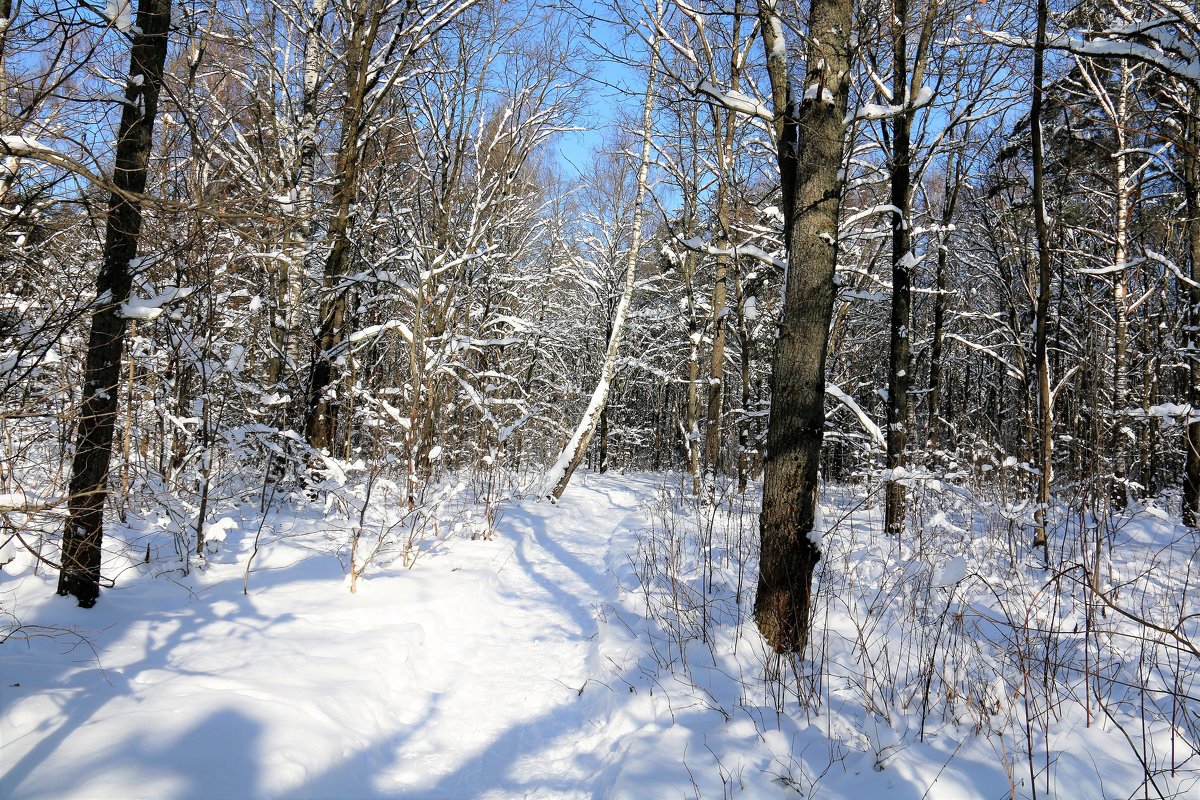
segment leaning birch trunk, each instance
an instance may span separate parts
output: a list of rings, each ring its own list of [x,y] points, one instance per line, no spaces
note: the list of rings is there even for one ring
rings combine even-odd
[[[758,0],[761,28],[774,104],[777,154],[780,170],[788,267],[784,299],[772,364],[772,387],[760,523],[761,557],[754,613],[759,630],[776,653],[804,653],[809,637],[813,575],[822,553],[812,535],[817,524],[819,465],[824,427],[825,364],[835,293],[838,223],[843,183],[845,120],[848,103],[853,0],[812,0],[808,28],[805,89],[797,104],[792,103],[784,29],[774,0]]]
[[[120,371],[126,335],[126,322],[120,307],[129,300],[132,281],[131,262],[137,254],[142,222],[141,201],[134,199],[145,192],[154,123],[167,51],[171,3],[167,0],[139,0],[129,74],[118,132],[102,262],[97,280],[97,295],[100,299],[93,314],[84,370],[83,401],[76,440],[57,594],[74,596],[82,608],[93,607],[99,595],[103,517],[118,407]]]
[[[15,15],[12,0],[0,0],[0,133],[16,133],[10,126],[9,100],[10,94],[6,69],[6,48],[7,34]],[[15,182],[20,160],[17,156],[0,153],[0,204],[4,201]]]
[[[543,494],[556,501],[561,497],[576,469],[583,460],[607,403],[612,381],[615,374],[618,353],[633,294],[640,249],[644,213],[643,209],[647,188],[652,141],[651,130],[654,97],[655,67],[658,51],[658,39],[656,33],[650,40],[649,72],[643,108],[642,125],[642,148],[634,202],[631,241],[628,253],[623,291],[614,315],[602,372],[587,409],[574,434],[545,478]],[[662,19],[662,0],[658,0],[656,7],[656,19]]]

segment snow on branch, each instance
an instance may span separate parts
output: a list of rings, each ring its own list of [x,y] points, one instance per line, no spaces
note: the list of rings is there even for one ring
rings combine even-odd
[[[1020,379],[1024,376],[1013,364],[994,350],[984,345],[968,340],[961,336],[954,334],[947,334],[943,337],[947,340],[957,341],[966,346],[983,353],[989,356],[1005,367],[1009,376],[1016,379]]]
[[[739,91],[720,89],[708,81],[701,79],[692,89],[693,93],[713,101],[729,110],[769,122],[773,121],[774,115],[766,106],[757,100]]]
[[[865,104],[858,109],[847,113],[843,124],[849,125],[855,122],[865,120],[879,120],[891,118],[907,112],[914,111],[929,105],[935,96],[933,90],[927,86],[923,86],[911,100],[904,104],[893,104],[885,105],[870,103]]]
[[[115,28],[123,33],[129,33],[134,32],[132,0],[107,0],[103,15]]]
[[[1185,275],[1178,265],[1171,259],[1153,250],[1146,248],[1145,251],[1147,259],[1161,264],[1176,277],[1177,280],[1193,288],[1200,288],[1200,284]]]
[[[1153,65],[1172,75],[1196,83],[1200,83],[1200,55],[1192,44],[1180,38],[1176,33],[1154,29],[1158,26],[1171,24],[1172,20],[1161,18],[1148,23],[1143,23],[1100,31],[1084,36],[1061,33],[1047,36],[1046,47],[1088,57],[1107,59],[1129,59]],[[1023,48],[1033,48],[1033,40],[997,31],[982,31],[985,36],[1000,44]]]
[[[825,392],[839,401],[855,415],[864,429],[878,445],[885,446],[886,442],[882,431],[856,402],[838,386],[832,383],[826,383]]]
[[[23,157],[31,157],[39,155],[54,154],[53,150],[31,137],[19,135],[0,135],[0,151],[7,155]]]
[[[168,306],[185,299],[196,290],[192,287],[176,287],[170,288],[147,299],[132,298],[120,306],[118,316],[126,319],[148,321],[158,318]]]
[[[693,251],[715,256],[728,256],[736,258],[740,256],[744,256],[781,270],[786,270],[787,264],[785,259],[771,255],[758,246],[748,244],[736,245],[729,248],[719,248],[698,237],[686,239],[679,238],[679,242],[685,247]]]

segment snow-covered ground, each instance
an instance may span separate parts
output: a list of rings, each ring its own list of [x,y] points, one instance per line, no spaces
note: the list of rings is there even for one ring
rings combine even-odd
[[[1086,631],[1116,624],[1112,614],[1085,616],[1060,585],[1057,604],[1045,605],[1047,574],[1009,559],[1006,533],[952,502],[907,543],[880,536],[878,516],[859,490],[843,489],[829,495],[813,661],[794,664],[768,655],[752,624],[756,513],[752,501],[731,498],[717,510],[693,503],[672,476],[579,475],[558,506],[530,499],[503,503],[493,539],[456,535],[452,511],[411,568],[396,554],[378,560],[351,595],[344,572],[347,522],[296,504],[261,521],[248,510],[225,521],[222,548],[203,569],[182,574],[168,538],[147,517],[111,533],[126,542],[127,568],[91,611],[53,595],[54,580],[21,553],[0,572],[0,607],[22,625],[0,647],[0,797],[11,798],[658,798],[679,797],[960,798],[1169,796],[1200,797],[1194,757],[1196,708],[1155,689],[1163,681],[1194,697],[1196,677],[1181,654],[1115,629],[1109,647],[1096,647]],[[1106,570],[1124,580],[1124,598],[1136,598],[1142,570],[1126,567],[1152,554],[1180,576],[1200,565],[1173,522],[1150,507],[1120,528]],[[1100,661],[1090,680],[1076,666]],[[1175,596],[1161,575],[1163,602]],[[242,592],[257,533],[258,551]]]

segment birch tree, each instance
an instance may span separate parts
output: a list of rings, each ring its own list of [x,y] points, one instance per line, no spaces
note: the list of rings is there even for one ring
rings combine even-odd
[[[652,31],[647,34],[649,53],[645,93],[643,97],[641,120],[641,146],[633,207],[633,217],[622,293],[612,319],[611,329],[600,375],[583,416],[570,439],[545,476],[543,494],[557,501],[566,489],[574,472],[582,462],[607,405],[624,331],[633,297],[641,248],[652,146],[656,67],[659,45],[658,29],[663,20],[663,0],[657,0]]]

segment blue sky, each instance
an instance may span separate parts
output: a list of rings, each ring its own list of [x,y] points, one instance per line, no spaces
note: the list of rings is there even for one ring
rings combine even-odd
[[[644,85],[640,76],[618,59],[625,57],[640,60],[637,41],[626,41],[628,33],[609,21],[613,15],[605,11],[603,5],[587,0],[576,4],[582,13],[598,18],[584,21],[579,44],[584,57],[576,66],[584,82],[585,97],[577,125],[584,130],[564,135],[557,143],[559,161],[569,174],[577,175],[589,168],[594,154],[615,128],[622,109],[638,106]]]

